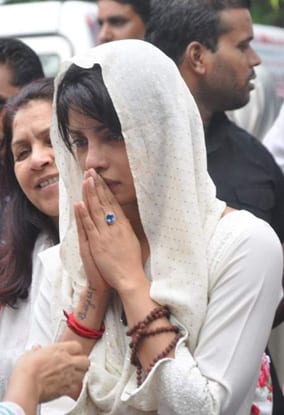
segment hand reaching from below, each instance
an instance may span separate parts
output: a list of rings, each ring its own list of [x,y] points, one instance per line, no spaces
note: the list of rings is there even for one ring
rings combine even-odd
[[[57,343],[42,348],[37,347],[21,356],[16,363],[15,367],[10,378],[8,388],[3,400],[8,400],[16,403],[22,407],[28,415],[35,413],[37,404],[51,400],[64,395],[72,396],[74,390],[78,389],[89,366],[89,359],[82,355],[82,349],[78,342],[73,341],[71,342]]]

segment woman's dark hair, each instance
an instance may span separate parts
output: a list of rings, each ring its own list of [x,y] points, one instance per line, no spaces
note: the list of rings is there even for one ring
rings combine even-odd
[[[72,152],[68,124],[69,126],[69,111],[70,109],[100,121],[116,135],[121,137],[121,125],[110,96],[103,80],[101,68],[97,63],[91,68],[81,68],[73,63],[66,72],[62,82],[59,86],[56,101],[58,125],[59,130],[64,142],[68,149]]]
[[[20,92],[7,103],[4,109],[3,122],[3,130],[4,136],[1,146],[0,185],[1,197],[1,204],[5,200],[7,200],[2,216],[2,225],[0,241],[0,305],[8,305],[12,307],[16,306],[17,301],[27,299],[32,278],[32,258],[34,246],[38,235],[44,230],[55,244],[58,240],[58,233],[54,224],[50,218],[35,207],[28,199],[19,185],[14,172],[14,162],[11,148],[11,144],[13,135],[13,120],[18,110],[24,107],[32,100],[41,100],[52,102],[54,93],[53,78],[44,78],[32,82],[21,89]]]

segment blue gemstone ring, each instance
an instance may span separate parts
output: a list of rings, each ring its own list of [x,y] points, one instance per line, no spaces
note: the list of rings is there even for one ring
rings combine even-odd
[[[105,222],[109,225],[111,225],[115,223],[116,221],[116,217],[114,213],[112,212],[107,212],[105,215]]]

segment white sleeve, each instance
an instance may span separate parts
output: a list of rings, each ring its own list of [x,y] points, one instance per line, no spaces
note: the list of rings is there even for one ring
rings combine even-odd
[[[12,402],[6,401],[4,402],[0,402],[0,415],[25,415],[25,413],[23,409],[18,405]]]
[[[271,228],[264,221],[257,221],[259,225],[253,227],[252,231],[246,230],[247,237],[240,238],[228,247],[224,244],[221,248],[223,254],[216,270],[214,280],[210,280],[209,302],[206,317],[199,336],[198,345],[192,355],[183,341],[176,350],[175,359],[168,359],[158,362],[142,386],[123,398],[127,401],[139,394],[139,390],[155,387],[158,400],[158,413],[165,415],[245,415],[249,414],[260,367],[261,357],[266,345],[271,328],[274,314],[281,295],[282,255],[280,243]]]
[[[52,283],[51,281],[53,276],[58,270],[59,263],[58,259],[59,245],[55,245],[39,253],[37,262],[39,263],[38,268],[38,272],[41,273],[41,282],[33,307],[33,311],[31,321],[31,326],[29,330],[29,334],[27,347],[30,348],[35,344],[39,344],[43,346],[47,345],[55,341],[55,330],[52,324],[51,304],[53,292]],[[63,316],[63,310],[62,312],[62,318]]]
[[[52,284],[46,270],[52,273],[52,266],[56,266],[55,255],[53,264],[44,264],[49,266],[41,267],[43,274],[42,280],[36,300],[34,304],[33,313],[31,321],[31,326],[29,330],[29,335],[27,349],[29,349],[34,345],[40,344],[42,347],[55,341],[56,333],[52,325],[51,308]],[[40,405],[38,408],[38,414],[43,415],[59,415],[66,414],[75,405],[75,401],[69,397],[64,396]],[[41,260],[46,261],[50,261],[52,257],[49,256],[45,257],[46,253],[51,252],[55,252],[56,247],[52,247],[41,254]],[[65,320],[62,311],[62,321]]]
[[[48,345],[53,341],[53,337],[51,323],[50,302],[49,295],[51,291],[51,285],[49,280],[44,277],[42,282],[40,288],[37,298],[34,305],[33,312],[31,320],[31,326],[29,330],[29,335],[27,345],[27,349],[30,349],[34,345],[38,344],[42,346]]]

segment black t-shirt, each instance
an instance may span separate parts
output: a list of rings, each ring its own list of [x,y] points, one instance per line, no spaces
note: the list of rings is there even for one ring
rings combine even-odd
[[[283,243],[284,241],[284,175],[272,156],[266,148],[257,140],[247,132],[239,127],[228,119],[224,113],[216,113],[212,118],[206,134],[206,139],[208,171],[216,186],[218,198],[225,201],[230,206],[237,209],[245,209],[268,222],[273,228]]]

